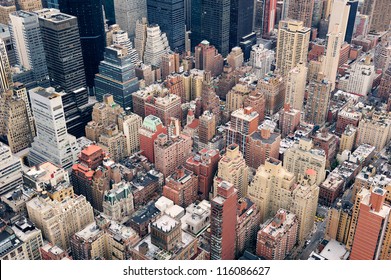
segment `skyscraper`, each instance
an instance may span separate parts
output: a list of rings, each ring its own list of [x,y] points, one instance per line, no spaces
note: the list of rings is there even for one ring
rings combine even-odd
[[[254,0],[231,0],[230,9],[230,31],[229,48],[231,49],[239,45],[241,38],[252,33],[253,31],[254,11],[255,5]]]
[[[149,25],[146,30],[146,36],[144,53],[143,60],[145,64],[149,64],[153,66],[159,67],[161,63],[162,59],[162,55],[169,52],[170,48],[167,37],[166,33],[161,32],[160,26],[155,24],[153,25]]]
[[[105,59],[100,64],[99,69],[99,73],[96,75],[95,80],[96,96],[98,101],[102,102],[105,94],[109,93],[114,96],[114,101],[123,108],[128,109],[126,108],[132,109],[132,93],[138,90],[138,80],[135,74],[135,66],[128,52],[128,49],[122,46],[117,45],[113,45],[105,48]]]
[[[301,111],[303,107],[305,91],[307,74],[308,69],[303,62],[299,63],[293,68],[288,72],[286,87],[285,100],[285,104],[289,104],[291,108]]]
[[[277,0],[263,0],[262,3],[261,25],[261,33],[263,37],[268,36],[273,30],[276,23],[277,4]],[[256,12],[259,13],[259,11]]]
[[[210,255],[212,260],[233,260],[235,255],[236,222],[237,200],[237,191],[231,183],[224,181],[220,181],[217,187],[217,195],[211,202],[211,251]]]
[[[330,95],[331,91],[332,83],[325,78],[320,72],[317,80],[312,80],[309,85],[307,102],[305,108],[305,118],[306,122],[317,125],[322,125],[326,122],[330,99]]]
[[[350,45],[352,38],[353,40],[353,33],[355,25],[356,16],[357,14],[359,0],[349,0],[348,4],[350,7],[347,25],[346,33],[345,37],[345,41],[349,43]]]
[[[287,13],[287,18],[295,20],[302,21],[304,26],[308,28],[312,28],[312,19],[314,3],[314,0],[290,0],[289,2],[288,0]]]
[[[34,12],[38,14],[46,58],[51,86],[55,87],[59,86],[66,92],[62,97],[68,132],[80,138],[84,133],[84,127],[91,119],[91,113],[93,102],[89,103],[84,65],[77,18],[73,16],[62,13],[58,10],[54,9],[45,9]]]
[[[365,0],[362,10],[362,14],[369,15],[369,31],[381,32],[389,30],[391,19],[391,6],[388,0]]]
[[[12,83],[12,79],[10,66],[7,54],[7,50],[4,42],[1,38],[0,41],[0,93],[5,92],[11,87]]]
[[[246,197],[247,193],[249,170],[246,164],[243,154],[241,153],[237,144],[232,144],[227,147],[227,151],[225,155],[220,159],[218,166],[218,172],[214,182],[214,196],[216,196],[218,192],[218,184],[223,180],[228,182],[237,187],[238,193],[238,198]]]
[[[230,28],[230,18],[231,0],[196,0],[192,5],[192,37],[191,35],[192,48],[198,45],[201,41],[206,40],[210,42],[210,44],[215,46],[224,57],[229,54]]]
[[[10,191],[19,186],[23,182],[22,177],[22,164],[21,159],[13,155],[9,147],[1,142],[0,143],[0,195],[4,194]]]
[[[16,53],[17,62],[20,67],[23,67],[28,70],[32,70],[34,75],[34,79],[38,86],[46,87],[49,86],[49,80],[47,64],[45,54],[39,22],[37,15],[31,12],[21,11],[17,11],[10,14],[9,26],[12,40]]]
[[[158,24],[163,32],[167,34],[168,41],[170,46],[172,50],[180,52],[184,51],[185,47],[185,21],[184,0],[147,0],[148,20],[150,24]]]
[[[91,89],[94,85],[94,77],[97,72],[98,74],[98,67],[101,60],[103,60],[103,56],[105,45],[105,33],[103,13],[102,0],[85,0],[81,1],[77,0],[59,0],[59,9],[64,13],[77,17],[80,35],[81,44],[85,69],[87,86]]]
[[[73,163],[77,160],[78,148],[75,137],[67,133],[63,104],[61,97],[61,93],[54,92],[53,88],[45,89],[39,87],[30,91],[30,96],[33,114],[35,119],[37,131],[37,135],[34,139],[28,157],[29,165],[36,165],[48,161],[53,163],[65,169],[71,168]]]
[[[293,68],[300,62],[305,63],[307,60],[308,48],[310,36],[310,28],[304,26],[302,21],[288,20],[282,20],[279,24],[277,45],[276,62],[276,68],[280,69],[280,73],[284,76]]]
[[[17,10],[32,11],[42,9],[42,1],[40,0],[16,0],[15,2]]]
[[[115,15],[116,23],[119,24],[122,29],[128,32],[130,39],[133,40],[135,36],[136,22],[143,18],[147,18],[147,0],[114,0]]]
[[[389,224],[390,206],[384,203],[386,195],[386,190],[375,186],[372,190],[362,188],[356,199],[355,205],[358,209],[358,215],[353,214],[354,216],[352,223],[355,223],[353,232],[351,229],[350,235],[353,234],[353,240],[350,258],[352,260],[374,260],[379,259],[382,252],[383,243],[386,236],[390,234]]]

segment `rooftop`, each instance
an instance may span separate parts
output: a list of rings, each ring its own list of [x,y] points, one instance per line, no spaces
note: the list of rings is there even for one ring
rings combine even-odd
[[[151,224],[151,226],[156,228],[164,232],[169,232],[179,224],[181,223],[179,222],[173,218],[167,215],[162,215],[161,217]]]

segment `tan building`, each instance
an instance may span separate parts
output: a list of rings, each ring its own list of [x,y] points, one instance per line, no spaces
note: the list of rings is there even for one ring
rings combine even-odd
[[[284,78],[279,74],[268,73],[266,77],[258,81],[257,88],[265,97],[265,113],[269,115],[273,115],[279,111],[283,107],[285,98],[286,84]]]
[[[284,168],[297,176],[300,174],[304,174],[308,169],[312,169],[316,171],[316,184],[319,185],[323,182],[326,176],[326,158],[325,154],[323,150],[314,149],[312,140],[305,138],[299,139],[299,143],[288,149],[284,154]]]
[[[109,155],[111,159],[117,162],[128,156],[126,138],[123,132],[119,131],[117,125],[111,124],[104,128],[103,132],[99,138],[98,146],[99,146]]]
[[[31,11],[35,11],[43,9],[42,8],[42,1],[40,0],[16,0],[15,2],[17,10]]]
[[[92,115],[92,120],[85,126],[86,137],[92,141],[97,142],[99,141],[99,138],[103,132],[106,126],[113,124],[118,124],[118,119],[121,114],[124,114],[124,111],[122,107],[114,102],[114,97],[108,94],[103,96],[103,102],[95,104],[93,108]],[[122,127],[119,128],[122,129]]]
[[[25,101],[20,98],[12,91],[8,91],[4,93],[0,99],[0,135],[3,139],[7,141],[12,153],[16,153],[30,147],[33,139],[34,126],[31,130],[27,107]]]
[[[369,144],[376,147],[376,151],[382,150],[386,145],[390,138],[390,124],[391,124],[389,115],[383,112],[374,112],[368,115],[360,121],[357,129],[357,133],[355,146],[357,147],[363,144]]]
[[[139,151],[140,149],[140,142],[138,132],[139,129],[142,125],[142,118],[138,115],[130,112],[126,114],[122,114],[118,116],[118,123],[119,127],[123,127],[120,129],[123,133],[126,139],[126,143],[127,149],[128,154],[131,155]]]
[[[307,75],[308,69],[302,61],[293,68],[288,72],[286,87],[285,100],[285,104],[290,104],[291,108],[302,111],[303,107],[305,91]]]
[[[246,99],[249,95],[251,91],[247,83],[237,83],[228,93],[226,97],[226,107],[228,112],[231,113],[241,108],[243,108],[244,103]]]
[[[167,134],[161,133],[154,142],[154,146],[155,164],[156,169],[160,171],[164,176],[166,178],[174,172],[179,165],[184,165],[191,153],[192,145],[193,141],[189,136],[182,134],[179,136],[169,138]]]
[[[288,135],[294,133],[299,125],[300,125],[301,115],[301,111],[291,108],[290,104],[285,104],[283,109],[280,110],[279,115],[279,128],[281,132],[282,137],[284,138]]]
[[[333,239],[339,242],[346,244],[348,239],[350,227],[351,227],[352,215],[352,203],[347,201],[339,200],[336,205],[328,210],[326,227],[325,236],[326,239]]]
[[[308,49],[310,37],[310,33],[311,29],[308,27],[304,27],[303,21],[291,20],[281,20],[279,23],[277,44],[276,63],[276,68],[280,70],[281,75],[286,76],[290,70],[296,66],[300,62],[306,63],[307,59]]]
[[[365,0],[363,6],[362,13],[369,16],[370,20],[369,25],[369,31],[381,32],[389,30],[391,19],[391,8],[390,4],[388,0]]]
[[[244,103],[244,107],[252,107],[258,114],[259,122],[263,121],[265,117],[265,102],[266,104],[265,96],[263,92],[257,89],[253,90],[252,90],[245,100]]]
[[[244,59],[244,55],[242,49],[239,47],[234,47],[228,55],[227,58],[227,63],[234,69],[241,67],[243,63]]]
[[[13,1],[8,1],[10,2],[3,1],[0,5],[0,23],[6,25],[8,25],[9,18],[9,14],[16,11],[16,7]]]
[[[312,18],[314,6],[314,0],[296,0],[294,1],[289,1],[288,3],[284,3],[287,5],[287,12],[286,17],[292,19],[302,21],[305,27],[311,28],[312,26]]]
[[[70,247],[70,238],[73,234],[82,229],[87,225],[93,222],[94,218],[93,210],[92,206],[88,203],[84,196],[77,196],[79,197],[66,199],[61,202],[56,201],[52,201],[48,198],[41,197],[37,197],[33,199],[26,204],[29,217],[34,224],[41,230],[44,237],[50,242],[59,246],[65,250]]]
[[[214,190],[213,197],[217,196],[217,187],[221,180],[227,181],[235,186],[238,190],[238,197],[241,198],[247,196],[248,180],[249,171],[242,153],[241,153],[237,144],[231,144],[226,148],[226,153],[220,160],[218,166],[218,171],[217,175],[214,180]]]
[[[309,85],[307,102],[305,108],[305,118],[306,122],[316,125],[321,125],[325,124],[327,116],[329,105],[331,88],[332,86],[331,82],[324,78],[323,74],[319,73],[317,80],[312,80]]]
[[[30,260],[41,260],[41,254],[39,248],[43,246],[43,242],[42,233],[40,229],[36,228],[34,224],[26,218],[23,218],[18,221],[11,227],[17,237],[23,242],[25,243],[29,261]]]
[[[345,150],[352,151],[354,147],[357,131],[357,129],[353,126],[349,125],[347,126],[346,126],[345,130],[342,134],[340,140],[339,153],[341,153]]]
[[[296,181],[295,176],[293,173],[287,171],[282,165],[281,161],[271,158],[266,160],[265,164],[259,167],[248,189],[248,197],[260,208],[261,223],[272,217],[273,213],[276,213],[278,209],[289,204],[291,191]]]
[[[319,188],[316,183],[316,171],[309,169],[302,175],[301,173],[298,177],[296,186],[292,192],[292,199],[288,209],[296,215],[299,223],[298,234],[298,242],[303,243],[312,231],[314,226],[314,218],[316,214],[318,204]]]
[[[200,144],[198,145],[207,144],[213,138],[216,132],[216,118],[214,114],[209,111],[204,111],[203,115],[199,117],[199,131],[198,136],[199,134],[199,140]]]

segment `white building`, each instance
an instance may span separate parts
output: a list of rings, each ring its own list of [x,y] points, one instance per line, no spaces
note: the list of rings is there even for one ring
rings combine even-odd
[[[374,78],[376,73],[375,72],[375,68],[373,64],[371,64],[369,56],[364,61],[360,61],[355,63],[351,68],[348,74],[339,80],[339,84],[338,88],[347,92],[356,94],[364,96],[371,92],[372,87]]]
[[[132,63],[136,64],[140,61],[139,58],[137,51],[133,47],[133,45],[129,38],[128,34],[126,31],[119,29],[121,30],[115,30],[113,33],[112,37],[113,45],[120,45],[126,47],[128,51],[128,55],[130,56],[131,60]]]
[[[258,79],[262,78],[271,70],[271,66],[274,60],[275,52],[267,49],[261,44],[253,46],[251,51],[249,63],[253,68],[254,73]]]
[[[147,27],[147,33],[145,46],[144,57],[144,63],[147,64],[159,67],[161,63],[162,59],[162,55],[169,52],[170,50],[166,34],[161,32],[159,25],[151,25]]]
[[[289,104],[294,109],[302,111],[303,107],[304,99],[306,84],[306,80],[308,69],[305,64],[300,62],[293,69],[288,72],[286,87],[285,100],[285,104]]]
[[[4,194],[12,190],[21,184],[22,184],[22,164],[21,159],[14,156],[11,152],[10,148],[6,145],[0,142],[0,194]]]
[[[67,133],[67,129],[61,95],[65,93],[55,92],[53,88],[49,88],[45,89],[40,86],[29,91],[35,123],[36,125],[37,135],[34,139],[28,158],[30,165],[36,165],[48,161],[56,165],[65,169],[69,169],[77,159],[77,157],[80,151],[75,137]]]

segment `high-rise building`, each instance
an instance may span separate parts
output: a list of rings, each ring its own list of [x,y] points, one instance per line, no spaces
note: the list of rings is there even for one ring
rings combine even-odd
[[[248,84],[243,82],[239,82],[230,90],[226,96],[226,110],[230,113],[231,113],[242,108],[243,108],[244,102],[250,94],[251,90]]]
[[[346,33],[345,37],[345,41],[349,43],[350,45],[352,38],[353,40],[353,35],[355,24],[358,8],[359,1],[357,0],[349,0],[348,3],[348,4],[350,7],[347,25]]]
[[[31,12],[21,11],[13,12],[9,17],[9,24],[10,32],[13,44],[16,51],[16,56],[18,65],[28,70],[32,70],[34,75],[34,79],[37,85],[45,87],[49,86],[49,80],[48,71],[45,54],[39,22],[37,15]]]
[[[351,230],[350,234],[353,238],[352,247],[350,257],[351,260],[372,260],[381,259],[386,256],[389,249],[385,246],[389,245],[385,241],[391,233],[389,226],[389,217],[391,209],[389,205],[384,203],[386,195],[386,191],[382,188],[374,187],[371,191],[363,187],[358,195],[354,206],[359,213],[351,223],[355,223],[354,232]]]
[[[39,17],[41,31],[49,74],[50,84],[55,87],[59,86],[67,93],[62,96],[68,131],[74,135],[81,137],[84,133],[84,127],[90,119],[93,102],[89,102],[88,93],[86,86],[86,80],[78,23],[77,18],[73,16],[62,13],[55,9],[44,9],[36,12]]]
[[[230,18],[229,22],[230,28],[229,48],[231,49],[238,46],[242,38],[252,33],[254,24],[254,12],[255,4],[253,0],[230,0]]]
[[[288,72],[286,87],[285,100],[285,104],[289,104],[291,108],[301,111],[303,108],[304,99],[306,83],[307,73],[308,69],[304,63],[300,62],[293,68]]]
[[[284,77],[278,73],[274,73],[270,72],[268,75],[258,81],[257,85],[257,89],[265,96],[265,113],[271,116],[278,112],[283,106],[285,101],[286,83]]]
[[[168,127],[171,122],[171,118],[181,119],[181,98],[177,95],[172,94],[172,95],[168,94],[163,97],[151,97],[146,100],[145,105],[145,116],[153,115],[157,117],[162,121],[164,125]]]
[[[137,51],[133,46],[132,42],[130,40],[127,32],[121,29],[120,29],[118,25],[113,25],[118,27],[112,32],[111,36],[112,36],[110,41],[105,43],[107,46],[116,45],[120,45],[126,47],[128,51],[128,55],[130,56],[132,62],[136,64],[138,64],[140,61]]]
[[[172,174],[166,178],[166,183],[163,187],[163,195],[174,202],[175,204],[185,208],[191,204],[197,199],[198,185],[198,176],[193,173],[192,171],[188,170],[182,166],[178,166]]]
[[[18,186],[23,183],[22,176],[22,164],[21,159],[14,156],[8,146],[0,142],[0,194],[4,194],[12,190]]]
[[[244,156],[246,153],[246,147],[247,139],[255,130],[256,132],[259,122],[258,113],[254,109],[250,107],[245,107],[247,108],[242,108],[235,111],[231,114],[230,124],[226,131],[226,143],[228,147],[231,144],[237,144],[239,147],[239,149]]]
[[[322,150],[314,149],[312,140],[305,138],[299,139],[299,143],[290,148],[285,151],[283,165],[288,171],[294,173],[296,177],[300,174],[304,174],[309,169],[316,170],[316,181],[317,185],[321,184],[324,180],[326,176],[326,159],[325,152]]]
[[[274,29],[275,25],[277,21],[277,0],[265,0],[263,1],[258,1],[262,6],[260,10],[256,10],[256,13],[261,15],[259,15],[261,22],[260,21],[261,27],[260,25],[262,37],[266,37],[270,35],[270,34]]]
[[[15,92],[10,90],[2,94],[0,100],[0,116],[2,120],[0,123],[0,139],[9,145],[12,153],[16,153],[30,147],[35,132],[35,128],[31,126],[30,120],[28,114],[28,109],[31,115],[30,107],[28,103],[26,104],[24,100],[17,96]]]
[[[314,0],[291,0],[286,2],[290,3],[287,6],[287,13],[286,17],[290,19],[301,21],[302,21],[304,26],[308,28],[312,28],[312,18],[313,14]]]
[[[31,166],[48,161],[66,169],[71,168],[73,163],[77,160],[78,148],[75,137],[67,133],[64,111],[61,94],[54,92],[52,88],[45,89],[38,87],[29,92],[33,113],[35,120],[37,135],[34,139],[28,158],[29,163]]]
[[[285,104],[283,109],[280,111],[279,116],[279,128],[281,131],[281,135],[284,139],[287,135],[294,133],[297,127],[299,126],[301,118],[301,111],[294,109],[291,108],[289,104]]]
[[[192,144],[193,140],[189,136],[182,134],[178,136],[172,137],[169,139],[167,134],[160,133],[157,137],[154,144],[154,154],[155,158],[154,161],[156,169],[160,171],[164,176],[166,178],[176,170],[179,165],[184,165],[191,153]]]
[[[17,10],[32,11],[34,11],[42,9],[42,1],[40,0],[15,0],[15,2]]]
[[[185,13],[184,8],[185,4],[183,0],[147,0],[147,4],[148,20],[151,24],[158,24],[163,32],[167,34],[169,45],[173,51],[183,52],[185,48]]]
[[[29,256],[27,251],[26,244],[19,239],[14,232],[11,227],[2,222],[2,226],[0,229],[0,245],[2,249],[0,253],[0,260],[29,260]]]
[[[291,251],[296,244],[298,229],[298,221],[296,215],[284,209],[279,209],[273,219],[262,225],[260,230],[257,236],[257,242],[256,251],[257,255],[262,257],[268,260],[283,260]]]
[[[249,173],[249,169],[246,164],[243,154],[241,153],[237,144],[232,144],[228,146],[227,145],[226,154],[222,156],[219,162],[217,176],[214,181],[214,189],[213,198],[217,195],[219,183],[223,180],[228,182],[235,186],[238,191],[237,195],[240,198],[247,196],[247,191],[249,179],[248,180]]]
[[[199,117],[199,132],[198,134],[200,143],[207,145],[210,140],[215,136],[216,132],[216,116],[212,113],[209,111],[204,111],[202,115],[202,116]]]
[[[230,20],[231,0],[197,0],[192,2],[191,28],[192,34],[191,36],[192,48],[198,45],[201,41],[205,40],[209,41],[212,46],[213,44],[224,57],[228,55],[229,51],[230,31]]]
[[[95,75],[95,88],[97,100],[102,102],[105,94],[109,93],[114,97],[114,101],[123,108],[131,110],[132,108],[132,93],[139,89],[139,83],[135,73],[135,66],[128,52],[128,49],[122,46],[114,45],[105,48],[104,60],[100,62],[99,69],[99,73]]]
[[[274,61],[274,55],[275,55],[274,51],[265,48],[264,45],[260,44],[258,45],[254,45],[252,48],[250,56],[249,65],[253,66],[253,71],[257,78],[257,79],[261,79],[262,78],[271,70],[271,66]]]
[[[387,0],[368,0],[364,2],[362,9],[362,13],[369,16],[369,31],[379,32],[383,32],[389,30],[391,19],[391,7]]]
[[[99,71],[98,66],[103,57],[105,45],[105,30],[102,4],[102,0],[85,0],[81,1],[77,0],[59,0],[59,9],[64,13],[77,17],[80,35],[81,45],[85,69],[85,73],[87,85],[89,88],[93,88],[94,84],[94,76]]]
[[[118,118],[118,122],[119,128],[123,133],[126,139],[127,151],[128,152],[130,156],[139,151],[140,147],[139,130],[142,125],[142,118],[138,115],[130,112],[126,114],[121,114]]]
[[[41,230],[36,227],[31,221],[24,217],[20,219],[11,227],[15,234],[20,240],[26,244],[26,250],[28,254],[28,260],[41,260],[41,253],[39,249],[43,246],[43,241],[42,234]]]
[[[340,200],[332,207],[328,210],[326,227],[325,236],[326,239],[333,239],[339,242],[346,244],[352,220],[352,203],[348,201],[344,200]]]
[[[34,224],[41,230],[45,239],[58,246],[66,250],[70,247],[70,240],[71,236],[82,229],[86,226],[94,221],[93,209],[84,196],[79,196],[75,198],[70,198],[60,202],[56,200],[52,201],[50,199],[42,197],[37,197],[26,203],[26,205],[29,217]]]
[[[116,162],[120,161],[129,155],[127,149],[126,138],[122,131],[119,130],[117,124],[110,124],[104,127],[102,133],[99,138],[98,144],[106,153],[110,155],[110,158]]]
[[[0,39],[0,93],[2,92],[6,92],[12,85],[12,78],[10,65],[7,52],[7,49],[3,39]]]
[[[244,59],[244,55],[242,50],[240,47],[236,46],[237,47],[233,47],[227,57],[227,62],[234,70],[242,66]]]
[[[317,125],[321,125],[325,124],[327,117],[328,110],[329,106],[332,83],[326,79],[322,73],[319,73],[317,80],[312,80],[309,85],[308,92],[307,102],[305,108],[305,118],[306,122]]]
[[[369,16],[358,13],[357,14],[355,21],[355,24],[353,34],[353,38],[354,38],[361,35],[365,37],[367,36],[369,29],[368,31],[369,25]]]
[[[338,88],[345,91],[363,96],[367,96],[371,92],[375,75],[375,67],[368,56],[364,61],[358,61],[352,65],[348,72],[349,74],[348,76],[340,78]]]
[[[276,211],[282,207],[288,208],[291,199],[288,195],[284,195],[292,189],[296,181],[295,179],[295,175],[282,167],[281,161],[269,157],[265,162],[265,165],[261,165],[258,169],[254,178],[248,189],[248,197],[260,208],[261,223],[266,222]]]
[[[208,41],[204,40],[195,47],[195,68],[206,71],[210,71],[212,77],[218,76],[222,73],[223,69],[224,59],[220,51],[220,54],[217,49]],[[228,50],[227,53],[228,55]]]
[[[9,20],[9,14],[15,12],[16,10],[15,1],[13,0],[4,0],[0,2],[0,23],[6,25],[7,25]]]
[[[167,129],[159,118],[153,115],[149,115],[144,118],[142,125],[139,131],[140,150],[142,151],[142,154],[146,156],[149,162],[155,162],[154,143],[157,138],[159,134],[167,134]]]
[[[252,107],[258,114],[259,123],[263,121],[265,117],[265,103],[266,105],[265,95],[262,91],[258,89],[253,89],[245,99],[243,105],[245,107]]]
[[[263,128],[259,131],[253,132],[248,138],[246,146],[246,154],[245,156],[246,160],[246,164],[250,167],[256,169],[262,164],[264,164],[266,159],[270,157],[277,158],[279,157],[279,152],[281,137],[280,133],[272,132],[268,128]]]
[[[237,191],[231,183],[224,181],[220,181],[217,187],[217,194],[211,202],[211,237],[210,258],[213,260],[233,260],[235,256],[235,251],[236,227],[237,221],[236,217],[237,205]]]
[[[380,84],[378,91],[378,96],[379,96],[383,99],[388,100],[391,94],[391,63],[390,66],[385,72],[383,72]]]
[[[217,171],[218,167],[218,163],[220,159],[220,155],[218,150],[208,149],[201,149],[199,153],[195,155],[188,158],[185,164],[186,169],[190,170],[194,172],[194,174],[198,176],[198,191],[200,199],[207,199],[212,188],[213,183],[213,179]]]
[[[363,144],[370,144],[375,147],[376,147],[376,151],[381,151],[387,144],[389,137],[391,124],[388,115],[382,112],[374,112],[361,120],[360,121],[357,130],[356,140],[355,147],[357,147]]]
[[[143,18],[147,18],[147,0],[114,0],[115,15],[116,23],[120,25],[120,27],[128,33],[131,40],[133,40],[135,36],[136,24],[137,21]]]
[[[306,27],[305,26],[302,21],[290,20],[282,20],[279,24],[277,44],[276,63],[276,68],[280,69],[280,73],[284,76],[293,68],[300,62],[306,63],[307,59],[308,50],[310,35],[310,28]]]
[[[161,32],[159,25],[154,24],[148,26],[146,30],[146,34],[145,45],[143,60],[145,64],[149,64],[156,67],[160,67],[161,61],[164,54],[169,52],[170,48],[168,40],[166,34]]]

